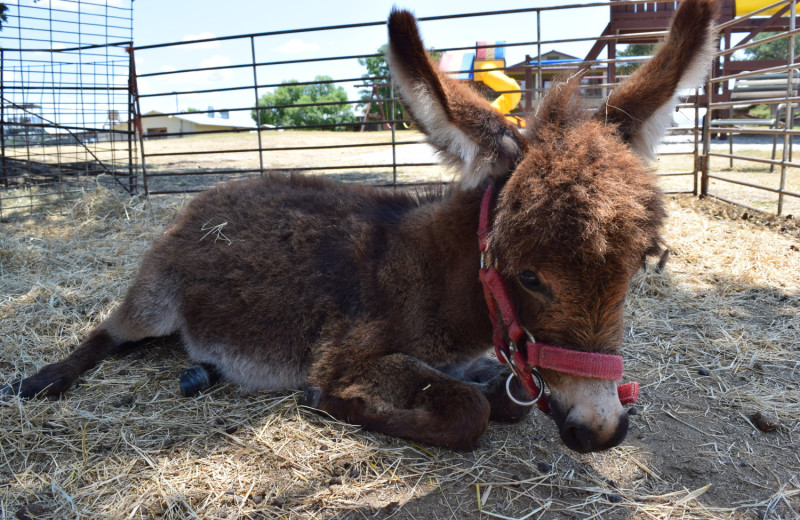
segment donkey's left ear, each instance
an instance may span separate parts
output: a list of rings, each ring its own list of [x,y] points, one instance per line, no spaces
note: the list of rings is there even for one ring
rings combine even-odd
[[[678,102],[679,91],[700,86],[707,74],[712,60],[717,40],[714,25],[719,9],[718,0],[682,0],[675,14],[666,39],[652,59],[640,68],[611,94],[605,104],[601,106],[595,116],[599,120],[618,125],[618,132],[639,155],[647,159],[654,159],[653,149],[672,122],[672,114]]]
[[[407,11],[393,10],[388,20],[389,44],[387,57],[393,81],[398,89],[401,100],[422,131],[428,136],[428,140],[443,156],[446,161],[462,170],[461,185],[466,188],[475,187],[488,177],[500,177],[510,174],[524,151],[525,145],[516,127],[508,121],[485,100],[469,88],[438,72],[428,56],[421,39],[414,16]]]

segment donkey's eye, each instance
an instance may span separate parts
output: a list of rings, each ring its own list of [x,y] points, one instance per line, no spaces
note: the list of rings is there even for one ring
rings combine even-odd
[[[542,291],[544,287],[539,278],[535,273],[529,270],[527,270],[520,273],[517,277],[520,283],[527,289],[531,291],[538,292]]]

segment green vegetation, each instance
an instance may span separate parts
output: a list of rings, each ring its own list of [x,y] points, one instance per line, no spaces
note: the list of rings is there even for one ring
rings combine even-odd
[[[346,103],[347,95],[343,87],[334,85],[331,76],[317,76],[312,84],[301,84],[296,80],[287,80],[273,92],[265,94],[258,101],[259,108],[252,111],[250,116],[260,125],[272,125],[280,127],[306,126],[304,127],[323,125],[332,130],[346,130],[350,128],[341,125],[354,122],[355,118],[350,105]]]
[[[748,60],[784,60],[788,59],[790,38],[786,37],[781,39],[764,43],[744,50]],[[754,42],[777,34],[779,34],[775,32],[760,33],[754,37]],[[795,37],[794,48],[795,57],[800,56],[800,38]]]
[[[2,30],[3,23],[7,22],[7,17],[6,12],[8,11],[8,7],[4,3],[0,3],[0,30]]]
[[[655,50],[656,44],[629,44],[623,49],[617,52],[616,56],[619,58],[637,56],[651,56]],[[641,64],[633,62],[631,63],[626,63],[618,64],[616,68],[617,75],[627,76],[633,73]]]

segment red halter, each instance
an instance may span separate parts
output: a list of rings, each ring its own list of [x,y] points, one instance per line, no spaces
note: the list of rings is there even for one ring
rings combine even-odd
[[[621,380],[623,372],[623,360],[622,356],[571,350],[536,342],[519,322],[513,303],[509,297],[504,278],[495,268],[484,261],[488,245],[490,230],[490,208],[493,196],[494,186],[490,185],[485,192],[481,204],[478,234],[481,259],[480,278],[493,327],[493,339],[496,355],[501,362],[507,363],[531,396],[541,396],[534,400],[545,413],[549,413],[549,406],[547,396],[543,391],[543,383],[540,376],[536,375],[542,388],[538,386],[534,380],[534,368],[539,367],[582,376],[613,380]],[[618,386],[618,393],[621,404],[635,403],[638,398],[639,386],[636,381]],[[526,352],[522,352],[517,346],[525,338]],[[500,319],[504,325],[508,340],[504,339]]]

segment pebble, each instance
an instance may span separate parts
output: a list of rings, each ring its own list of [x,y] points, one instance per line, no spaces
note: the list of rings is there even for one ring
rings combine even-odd
[[[636,415],[638,414],[638,410],[635,406],[631,406],[628,410],[628,415]]]
[[[537,469],[542,473],[548,473],[552,470],[552,466],[546,462],[542,461],[537,463]]]
[[[618,503],[622,501],[622,496],[616,493],[612,493],[607,495],[607,498],[609,502],[614,503]]]
[[[776,416],[768,413],[757,412],[751,416],[751,418],[755,425],[761,430],[766,432],[775,430],[779,428],[780,424]]]
[[[710,371],[709,370],[704,368],[699,368],[701,369],[698,369],[697,373],[702,376],[708,376],[710,375]]]

